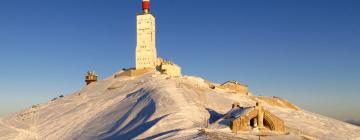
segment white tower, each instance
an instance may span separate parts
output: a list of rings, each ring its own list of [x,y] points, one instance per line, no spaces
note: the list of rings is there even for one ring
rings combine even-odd
[[[156,67],[157,56],[156,43],[156,34],[155,17],[151,14],[149,10],[150,8],[150,1],[148,0],[143,0],[142,3],[142,7],[143,13],[138,15],[137,16],[137,36],[136,57],[136,69],[155,69]]]

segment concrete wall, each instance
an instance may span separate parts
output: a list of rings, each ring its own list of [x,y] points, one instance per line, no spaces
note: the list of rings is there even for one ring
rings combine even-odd
[[[137,36],[136,57],[136,69],[140,69],[149,68],[155,69],[156,67],[157,56],[156,43],[156,26],[155,17],[151,14],[140,14],[142,15],[137,15]]]
[[[163,64],[161,65],[162,73],[165,74],[166,74],[170,76],[175,77],[181,76],[181,68],[178,66],[174,64]]]
[[[157,70],[161,72],[163,74],[165,74],[173,77],[177,77],[182,75],[181,72],[181,67],[180,67],[174,63],[172,62],[159,57],[157,60],[156,64],[157,66]]]
[[[155,72],[155,70],[153,69],[139,69],[137,70],[130,70],[122,72],[118,74],[115,74],[114,78],[115,76],[115,78],[120,77],[126,76],[129,77],[134,77],[142,75],[149,72]]]

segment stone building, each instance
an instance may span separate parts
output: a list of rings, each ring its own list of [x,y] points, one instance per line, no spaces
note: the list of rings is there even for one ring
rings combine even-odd
[[[88,85],[92,83],[97,81],[98,75],[93,71],[88,71],[86,77],[85,75],[85,79],[86,85]]]
[[[216,87],[220,89],[230,90],[246,95],[251,95],[251,94],[248,89],[248,86],[242,84],[238,82],[233,80],[234,81],[228,81],[224,83],[219,86]]]
[[[248,131],[257,130],[261,132],[271,131],[276,132],[282,133],[285,132],[285,128],[284,121],[279,118],[273,114],[266,110],[264,108],[260,102],[258,102],[255,107],[242,107],[241,108],[239,104],[233,105],[232,109],[228,114],[231,119],[230,127],[233,132],[236,133],[240,131]]]
[[[164,58],[158,58],[157,65],[157,70],[161,72],[163,74],[165,74],[173,77],[177,77],[181,76],[181,68],[177,65],[171,61],[163,59]]]

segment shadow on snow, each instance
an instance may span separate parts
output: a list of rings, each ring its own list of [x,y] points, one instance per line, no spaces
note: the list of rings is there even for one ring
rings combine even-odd
[[[132,139],[148,130],[158,122],[164,118],[169,115],[169,114],[159,117],[150,121],[149,122],[150,117],[154,114],[156,110],[156,106],[154,101],[150,98],[149,92],[142,90],[144,89],[139,89],[141,90],[135,92],[128,95],[127,98],[135,98],[141,96],[137,100],[135,104],[131,106],[131,107],[109,130],[101,135],[100,136],[101,139],[107,140]],[[149,137],[149,139],[155,138],[169,133],[171,132],[165,132]],[[134,115],[134,111],[138,108],[139,108],[142,107],[140,111],[138,112],[134,118],[128,118],[132,115]],[[125,122],[127,125],[123,126]]]

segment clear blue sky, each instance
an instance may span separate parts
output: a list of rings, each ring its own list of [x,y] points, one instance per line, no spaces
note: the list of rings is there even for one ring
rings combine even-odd
[[[271,95],[283,97],[303,108],[339,119],[360,119],[360,1],[356,0],[174,0],[152,0],[152,12],[157,16],[157,46],[159,55],[169,59],[173,60],[183,68],[183,73],[187,75],[197,75],[219,83],[228,80],[238,80],[248,85],[255,95]],[[2,115],[25,108],[37,103],[43,103],[61,94],[69,94],[84,87],[83,76],[87,70],[94,70],[104,79],[122,68],[134,66],[135,37],[135,15],[141,11],[141,0],[0,0],[0,114]]]

